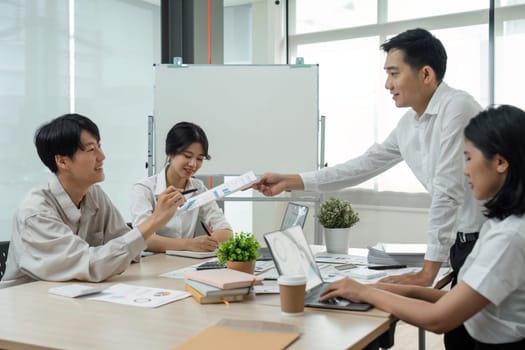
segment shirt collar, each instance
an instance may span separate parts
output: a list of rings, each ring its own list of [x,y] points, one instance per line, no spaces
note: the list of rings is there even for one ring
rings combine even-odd
[[[163,170],[156,175],[156,180],[155,184],[154,195],[157,196],[164,192],[167,186],[166,185],[166,171],[169,164],[163,168]]]
[[[91,194],[91,186],[88,190],[86,194],[82,200],[80,204],[80,208],[77,208],[67,193],[64,189],[57,176],[53,176],[49,182],[49,188],[67,217],[71,222],[77,222],[80,218],[82,210],[87,213],[91,212],[95,212],[98,210],[98,206],[96,202],[93,198]]]
[[[159,195],[166,190],[167,186],[166,181],[166,171],[169,164],[163,168],[163,170],[156,175],[156,182],[154,191],[154,195],[157,196]],[[191,178],[187,181],[185,189],[189,189],[194,188],[193,179]]]
[[[426,115],[431,116],[437,115],[443,101],[443,97],[450,89],[450,88],[446,83],[442,81],[438,86],[431,98],[422,116]]]

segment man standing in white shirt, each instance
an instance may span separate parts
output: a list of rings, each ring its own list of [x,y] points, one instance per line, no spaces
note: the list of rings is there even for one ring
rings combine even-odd
[[[481,110],[481,106],[466,92],[453,89],[442,81],[446,70],[447,55],[442,43],[425,29],[412,29],[399,34],[380,46],[387,53],[384,68],[387,75],[385,86],[390,92],[397,107],[411,107],[383,143],[372,145],[363,155],[338,165],[311,172],[289,175],[270,173],[264,174],[254,188],[269,196],[278,194],[285,190],[332,191],[359,184],[383,172],[404,160],[432,197],[428,218],[427,239],[427,250],[423,268],[419,272],[386,278],[386,282],[427,286],[431,285],[442,263],[449,258],[449,249],[452,253],[452,265],[457,273],[465,258],[471,250],[480,228],[485,219],[482,214],[480,203],[474,198],[463,174],[464,161],[463,150],[463,130],[469,120]],[[450,250],[455,238],[457,243]]]
[[[145,240],[166,223],[185,201],[180,191],[171,186],[159,195],[157,205],[153,213],[134,229],[130,229],[102,189],[96,183],[104,181],[103,163],[106,158],[101,148],[99,129],[89,118],[76,114],[68,114],[57,118],[39,128],[35,135],[35,143],[40,159],[56,176],[52,178],[47,186],[33,189],[21,204],[15,216],[11,240],[4,277],[0,283],[0,288],[37,280],[60,281],[76,280],[98,282],[120,273],[146,248]]]

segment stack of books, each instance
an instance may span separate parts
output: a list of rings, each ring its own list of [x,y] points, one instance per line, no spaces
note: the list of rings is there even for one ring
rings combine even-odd
[[[258,284],[262,284],[262,279],[254,275],[230,269],[214,269],[210,270],[188,271],[185,274],[186,283],[185,288],[199,304],[220,303],[225,303],[242,301],[246,295],[250,294],[252,286]]]

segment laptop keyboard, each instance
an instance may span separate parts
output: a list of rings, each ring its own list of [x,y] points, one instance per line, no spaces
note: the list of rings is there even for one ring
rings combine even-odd
[[[334,297],[321,302],[326,304],[333,305],[347,306],[347,305],[351,304],[351,301],[348,300],[343,298],[338,297]]]

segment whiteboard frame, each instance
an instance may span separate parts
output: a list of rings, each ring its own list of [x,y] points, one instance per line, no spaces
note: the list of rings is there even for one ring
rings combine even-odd
[[[206,161],[199,172],[199,176],[225,175],[236,175],[251,170],[258,174],[268,171],[285,173],[317,170],[320,164],[319,135],[319,90],[318,65],[168,65],[155,65],[154,110],[154,128],[152,158],[154,163],[148,168],[153,172],[158,172],[165,164],[164,142],[167,133],[174,124],[181,121],[191,121],[201,126],[207,134],[210,144],[211,161]]]

